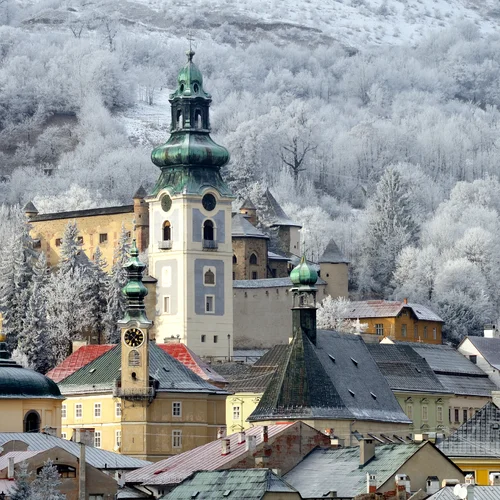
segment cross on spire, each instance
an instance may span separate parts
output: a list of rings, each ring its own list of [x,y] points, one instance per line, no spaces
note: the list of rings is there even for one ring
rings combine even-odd
[[[194,40],[194,38],[191,32],[192,31],[189,31],[187,37],[188,42],[189,40],[189,50],[187,53],[188,59],[190,63],[195,53],[192,49],[192,43]]]

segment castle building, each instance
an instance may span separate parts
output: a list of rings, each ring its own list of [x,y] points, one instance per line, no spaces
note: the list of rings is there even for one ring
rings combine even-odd
[[[128,275],[128,282],[124,289],[128,304],[125,316],[119,323],[122,332],[120,344],[106,350],[103,354],[59,382],[59,387],[66,400],[62,417],[63,433],[69,438],[79,428],[94,428],[94,446],[145,460],[156,461],[209,442],[217,438],[218,429],[225,426],[225,401],[227,392],[208,383],[153,342],[150,337],[151,323],[146,315],[144,299],[148,292],[141,280],[145,265],[138,260],[138,249],[133,241],[129,262],[125,265]]]

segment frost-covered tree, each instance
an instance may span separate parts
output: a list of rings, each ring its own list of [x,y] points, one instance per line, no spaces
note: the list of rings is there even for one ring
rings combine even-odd
[[[86,274],[89,279],[90,288],[88,293],[93,297],[94,310],[92,314],[94,321],[94,325],[92,335],[99,339],[99,343],[103,343],[105,334],[105,320],[107,312],[107,299],[109,287],[109,277],[105,270],[107,266],[106,262],[99,247],[96,247],[93,260],[89,262],[89,265],[86,269]]]
[[[28,466],[27,462],[21,462],[16,475],[16,479],[12,493],[10,495],[11,500],[32,500],[32,485],[30,479],[31,474],[28,471]]]
[[[81,243],[79,240],[79,232],[76,221],[70,221],[65,228],[61,241],[60,252],[59,270],[63,273],[73,273],[77,268],[81,266]]]
[[[368,325],[359,322],[359,320],[353,320],[345,317],[349,307],[350,301],[347,299],[342,297],[334,299],[329,295],[318,304],[317,315],[317,324],[318,328],[336,330],[336,331],[359,334],[364,332]]]
[[[31,500],[66,500],[66,495],[60,492],[59,486],[62,484],[57,468],[50,458],[44,464],[31,486]]]

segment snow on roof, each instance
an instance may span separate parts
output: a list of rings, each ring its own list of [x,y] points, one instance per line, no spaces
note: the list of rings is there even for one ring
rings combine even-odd
[[[370,300],[364,301],[355,301],[348,304],[347,310],[344,314],[345,318],[353,319],[385,317],[395,317],[399,315],[404,308],[410,308],[418,320],[445,322],[437,314],[427,307],[420,304],[412,303],[401,301]]]

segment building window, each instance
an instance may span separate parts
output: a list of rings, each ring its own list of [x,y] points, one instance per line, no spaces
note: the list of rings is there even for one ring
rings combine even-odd
[[[205,298],[205,312],[208,313],[214,313],[214,303],[215,297],[212,295],[206,295]]]
[[[94,403],[94,417],[97,418],[101,418],[101,403]]]
[[[173,430],[172,433],[172,447],[175,448],[181,448],[182,446],[182,431],[180,430]]]
[[[215,285],[215,274],[210,268],[205,272],[204,277],[204,284],[207,285]]]
[[[414,327],[414,339],[418,339],[418,327],[416,324]]]
[[[33,248],[36,249],[41,248],[42,244],[41,246],[41,240],[39,239],[34,239],[33,242]]]
[[[175,417],[181,417],[181,408],[182,410],[181,402],[173,402],[172,405],[172,415]]]
[[[203,239],[206,241],[212,241],[215,239],[214,236],[214,224],[211,220],[207,220],[204,222],[203,229]]]
[[[275,268],[271,268],[271,272],[270,273],[272,278],[276,278],[277,276],[277,269]]]
[[[62,242],[62,239],[61,238],[57,238],[55,241],[55,243],[56,247],[57,247],[61,246]]]
[[[472,363],[477,364],[477,355],[470,355],[469,358]]]
[[[202,343],[206,342],[206,335],[202,334],[204,335],[201,335],[201,341]]]
[[[401,333],[402,337],[407,337],[407,326],[406,324],[402,324],[401,329]]]
[[[67,417],[67,405],[65,404],[63,404],[61,408],[61,417],[62,419],[66,419]]]
[[[121,447],[121,430],[115,430],[115,445],[117,448]]]
[[[77,242],[79,245],[83,245],[84,241],[83,236],[78,236],[77,238]]]
[[[241,409],[239,405],[234,405],[232,409],[233,415],[233,420],[240,420],[241,410]]]
[[[30,410],[25,414],[24,421],[24,432],[40,432],[41,420],[39,413],[35,410]]]
[[[170,241],[172,238],[172,233],[171,224],[169,221],[165,221],[163,225],[163,241]]]
[[[214,343],[218,343],[218,335],[214,335],[213,340]]]
[[[458,423],[459,421],[459,409],[455,408],[454,411],[454,419],[455,423]]]
[[[163,299],[163,312],[166,314],[170,314],[170,296],[164,296]]]
[[[140,354],[138,351],[134,350],[132,350],[129,354],[128,359],[129,363],[129,366],[140,366]]]
[[[249,260],[250,265],[256,265],[258,264],[258,260],[256,254],[254,253],[252,253]]]
[[[183,126],[183,119],[182,110],[178,109],[176,115],[176,123],[177,129],[181,129]],[[182,88],[181,93],[183,90]]]
[[[443,420],[443,407],[441,406],[437,406],[437,420],[438,422],[442,422]]]
[[[383,324],[375,324],[376,334],[376,335],[383,336],[384,332],[384,328]]]
[[[76,405],[75,403],[75,418],[80,419],[78,418],[82,418],[83,412],[82,404],[81,403],[77,403]]]
[[[94,447],[96,448],[100,448],[101,446],[101,431],[95,431],[94,434]]]
[[[424,339],[427,339],[428,337],[428,332],[427,334],[428,327],[426,326],[424,326],[423,331],[423,335]]]
[[[202,127],[202,118],[201,111],[198,109],[196,109],[195,112],[195,128],[197,129],[201,129]]]
[[[435,326],[433,329],[433,339],[436,340],[437,340],[437,329]]]
[[[252,279],[258,279],[258,275],[257,271],[252,271]]]
[[[100,233],[99,236],[99,244],[103,244],[107,243],[108,239],[108,234],[106,233]]]
[[[121,417],[122,413],[122,411],[121,402],[116,402],[115,405],[115,416],[117,417]]]
[[[427,421],[428,419],[428,406],[426,405],[422,405],[422,419],[423,421]]]
[[[233,255],[233,264],[237,264],[237,259],[236,255]]]
[[[468,419],[468,411],[469,410],[465,409],[463,411],[463,422],[466,422]]]
[[[411,404],[407,404],[406,407],[406,413],[409,419],[412,420],[413,420],[413,405]]]

